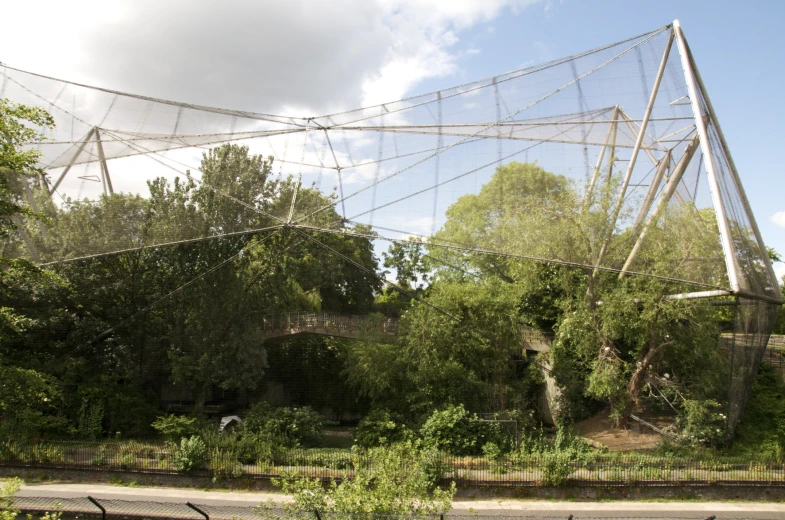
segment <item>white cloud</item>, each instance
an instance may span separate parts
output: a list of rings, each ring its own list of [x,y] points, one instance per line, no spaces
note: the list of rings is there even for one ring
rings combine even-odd
[[[124,0],[113,2],[85,0],[67,2],[29,0],[4,6],[4,20],[35,20],[35,35],[31,36],[28,23],[5,23],[0,38],[3,58],[9,65],[32,71],[143,94],[205,104],[260,111],[278,111],[287,106],[314,114],[401,99],[423,80],[456,73],[461,50],[456,48],[462,31],[497,18],[504,9],[519,10],[539,0],[379,0],[289,1],[229,0],[218,2],[203,0]]]
[[[785,211],[780,211],[771,216],[770,219],[773,223],[781,227],[785,228]]]
[[[492,22],[506,10],[516,12],[541,0],[335,0],[331,2],[300,0],[227,0],[220,2],[205,0],[120,0],[109,2],[98,0],[48,1],[11,2],[3,10],[4,20],[35,20],[35,35],[31,36],[29,23],[5,23],[0,34],[1,59],[10,66],[107,88],[187,102],[247,110],[298,115],[317,115],[397,100],[412,94],[424,80],[462,73],[462,59],[480,52],[475,42],[461,42],[466,30]],[[345,196],[378,176],[382,178],[406,163],[384,163],[378,171],[375,162],[354,168],[348,166],[376,160],[376,134],[352,132],[333,138],[337,161],[344,167],[343,178]],[[151,176],[175,174],[143,157],[110,164],[117,191],[146,192],[144,181]],[[249,143],[254,153],[275,154],[280,160],[273,170],[296,173],[301,169],[288,166],[303,155],[302,139],[296,136]],[[328,153],[320,136],[306,149],[305,163],[324,163],[329,168],[303,167],[302,172],[309,182],[318,179],[326,189],[337,184],[332,153]],[[95,196],[101,191],[100,184],[69,175],[60,190],[72,196]],[[432,217],[401,223],[404,229],[429,234],[433,226]],[[197,167],[201,150],[190,156],[185,152],[168,155]],[[402,113],[385,115],[385,124],[399,124]],[[360,206],[362,196],[348,201]],[[134,175],[143,168],[147,176]],[[467,92],[467,99],[480,92]]]

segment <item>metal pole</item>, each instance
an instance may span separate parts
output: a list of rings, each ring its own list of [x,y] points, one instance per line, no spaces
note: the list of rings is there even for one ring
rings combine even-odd
[[[588,205],[601,168],[602,163],[607,149],[611,140],[611,136],[615,134],[614,130],[617,124],[616,120],[618,117],[619,106],[617,105],[613,108],[611,124],[609,126],[607,134],[599,155],[593,174],[586,192],[584,205]],[[608,159],[612,162],[612,157]]]
[[[91,496],[87,496],[86,498],[101,511],[102,516],[102,520],[106,520],[106,510],[96,499]]]
[[[342,178],[341,172],[341,168],[339,163],[329,136],[328,130],[327,128],[323,128],[327,142],[331,151],[336,167],[337,174],[339,183],[339,194],[341,199],[342,209],[342,215],[345,220],[346,218],[346,214],[344,196]]]
[[[671,300],[682,300],[695,299],[712,298],[724,296],[730,296],[733,294],[731,292],[724,290],[710,290],[708,291],[704,291],[688,293],[684,293],[667,295],[664,299]]]
[[[608,173],[608,182],[609,184],[612,177],[612,169],[614,164],[617,138],[618,134],[618,117],[615,117],[613,125],[613,133],[611,141],[609,158],[608,159],[609,170]],[[617,116],[622,112],[620,107],[617,104],[616,109],[616,114]]]
[[[201,509],[193,504],[189,502],[186,502],[186,505],[201,515],[206,519],[204,520],[209,520],[209,515]]]
[[[77,151],[71,159],[64,170],[50,190],[50,194],[54,193],[54,192],[60,184],[68,172],[74,164],[79,156],[80,156],[86,145],[92,137],[94,132],[95,132],[95,128],[91,128],[86,135],[84,139],[80,144]]]
[[[738,275],[738,269],[736,255],[727,217],[715,171],[714,159],[712,155],[706,122],[699,103],[698,92],[695,80],[693,66],[680,25],[679,20],[674,20],[673,25],[683,69],[698,133],[700,137],[702,152],[704,156],[709,185],[715,210],[730,283],[734,292],[738,292],[741,288]]]
[[[651,225],[655,224],[660,214],[664,209],[673,194],[697,148],[700,140],[697,134],[687,147],[675,170],[669,180],[664,191],[661,196],[656,208],[649,216],[643,228],[618,277],[619,280],[623,279],[626,273],[637,255]]]
[[[625,198],[626,192],[645,134],[646,130],[654,105],[666,66],[674,36],[674,31],[671,30],[653,87],[640,129],[632,153],[615,208],[614,209],[606,231],[606,235],[597,260],[597,266],[601,265],[603,260]],[[593,276],[596,277],[599,271],[595,268]]]
[[[633,121],[626,113],[623,109],[620,109],[620,114],[622,118],[625,122],[627,126],[633,134],[637,135],[639,131],[635,126]],[[649,158],[651,160],[652,164],[656,166],[659,162],[653,154],[651,150],[648,146],[642,146],[642,148]],[[654,143],[659,144],[656,140],[653,140]]]
[[[633,133],[637,132],[634,125],[632,121],[627,114],[622,111],[622,116],[625,120],[628,126]],[[659,162],[648,147],[643,148],[647,154],[651,161],[653,165],[658,166]],[[677,191],[675,194],[680,203],[684,204],[685,202],[681,196]]]
[[[99,130],[96,126],[94,136],[96,142],[102,174],[102,184],[105,195],[113,194],[113,189],[103,148]]]
[[[770,260],[751,207],[742,184],[739,174],[710,99],[697,66],[694,61],[688,45],[685,40],[685,47],[689,57],[694,72],[697,85],[700,89],[708,110],[711,121],[715,128],[721,144],[724,150],[743,206],[749,218],[749,222],[757,241],[761,256],[766,266],[774,288],[775,296],[782,297],[777,278]]]
[[[662,180],[671,160],[671,151],[669,149],[664,158],[660,162],[640,209],[635,221],[633,228],[633,230],[637,229],[649,211],[653,202]]]
[[[302,168],[305,156],[307,144],[308,132],[311,119],[309,118],[306,122],[305,130],[304,135],[304,140],[300,164],[299,166],[298,179],[296,185],[295,185],[292,199],[290,209],[286,223],[287,225],[291,224],[296,202],[298,191],[301,183],[302,175]]]

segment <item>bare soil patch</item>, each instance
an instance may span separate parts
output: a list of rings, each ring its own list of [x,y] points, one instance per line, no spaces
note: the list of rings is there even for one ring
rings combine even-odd
[[[576,430],[579,435],[587,440],[592,444],[605,446],[611,451],[640,450],[647,450],[654,449],[663,441],[663,437],[647,427],[631,420],[624,428],[618,428],[614,426],[614,422],[609,416],[611,411],[607,409],[591,417],[576,424]],[[667,420],[647,419],[658,427],[666,427],[668,424]]]

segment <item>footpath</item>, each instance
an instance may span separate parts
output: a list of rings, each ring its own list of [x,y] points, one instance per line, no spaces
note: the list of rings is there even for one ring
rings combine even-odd
[[[703,519],[714,516],[718,519],[742,518],[757,519],[785,519],[785,503],[749,502],[689,502],[669,501],[658,502],[636,501],[557,501],[514,499],[471,499],[461,498],[454,501],[449,516],[474,515],[481,517],[528,517],[567,518],[572,514],[575,519],[586,518],[697,518]],[[271,501],[278,507],[291,498],[287,495],[271,492],[207,490],[159,487],[127,487],[99,484],[32,483],[25,484],[17,495],[22,503],[31,497],[47,497],[65,499],[75,499],[90,496],[99,500],[180,504],[189,502],[206,506],[250,508]]]

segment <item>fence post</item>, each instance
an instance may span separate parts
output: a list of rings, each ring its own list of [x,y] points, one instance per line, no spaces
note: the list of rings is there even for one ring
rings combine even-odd
[[[189,502],[185,502],[187,506],[203,516],[205,520],[209,520],[209,515],[205,512],[193,504]]]
[[[94,505],[100,509],[102,516],[102,520],[106,520],[106,510],[96,499],[91,496],[87,496],[87,499]]]

